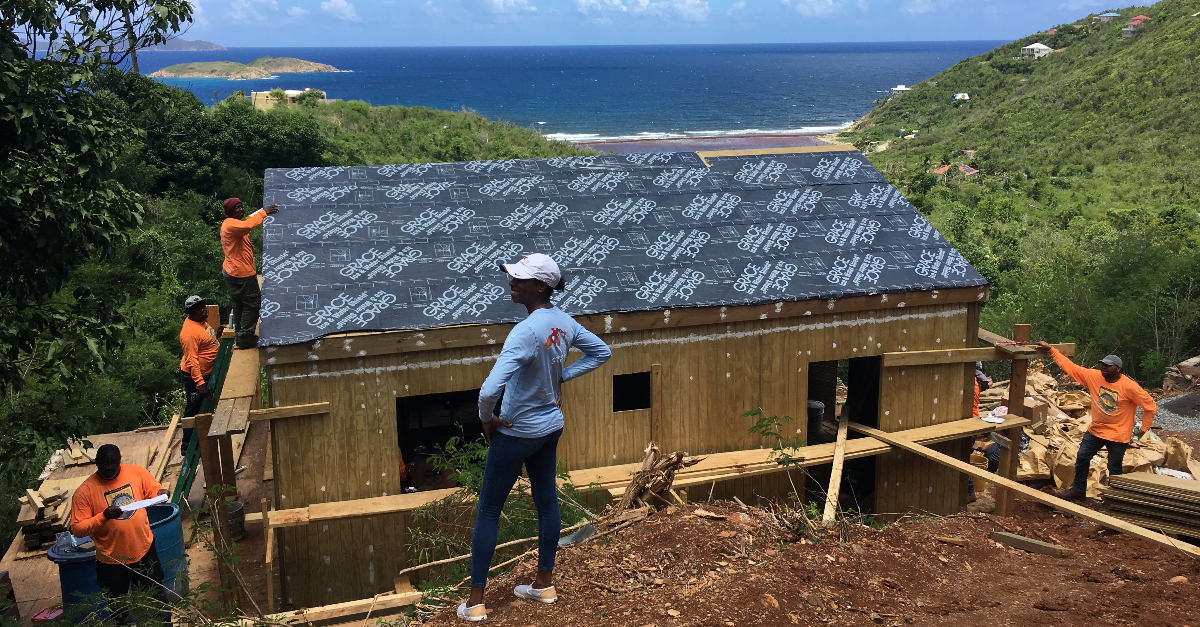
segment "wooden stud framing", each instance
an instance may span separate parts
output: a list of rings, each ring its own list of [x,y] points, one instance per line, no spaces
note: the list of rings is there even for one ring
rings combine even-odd
[[[932,460],[981,480],[989,481],[1056,509],[1103,526],[1153,543],[1164,548],[1181,551],[1193,557],[1200,557],[1200,547],[1176,540],[1095,510],[1063,500],[1015,481],[997,475],[898,436],[851,422],[849,428],[891,445]]]
[[[663,443],[663,410],[662,365],[654,362],[651,366],[651,421],[650,430],[651,436],[650,440],[661,447]]]
[[[1025,411],[1025,399],[1028,363],[1027,359],[1014,359],[1012,363],[1012,372],[1010,377],[1008,406],[1010,413],[1023,416]],[[1019,456],[1021,428],[1007,429],[1004,435],[1010,440],[1010,446],[1001,450],[999,474],[1007,479],[1015,480],[1019,464]],[[1002,516],[1010,516],[1012,511],[1012,495],[1010,491],[998,485],[995,497],[995,514]],[[1027,324],[1017,324],[1014,328],[1014,340],[1018,342],[1026,342],[1030,339],[1031,327]]]

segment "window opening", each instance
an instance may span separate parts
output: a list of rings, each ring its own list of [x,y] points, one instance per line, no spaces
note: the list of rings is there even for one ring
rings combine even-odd
[[[621,375],[614,375],[613,380],[613,411],[617,412],[651,408],[651,373],[647,371]]]

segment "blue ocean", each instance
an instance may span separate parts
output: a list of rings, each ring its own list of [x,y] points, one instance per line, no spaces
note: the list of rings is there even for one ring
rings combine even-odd
[[[993,41],[957,42],[848,43],[838,44],[387,48],[241,48],[208,52],[142,52],[139,69],[147,74],[171,64],[198,61],[250,61],[263,56],[293,57],[332,65],[342,71],[334,73],[284,74],[264,80],[164,79],[169,83],[191,90],[209,105],[236,91],[318,88],[331,98],[364,101],[374,105],[416,105],[449,110],[472,109],[489,118],[534,128],[550,137],[580,142],[613,139],[826,132],[839,129],[867,112],[897,84],[915,84],[968,57],[988,51],[1003,42]]]

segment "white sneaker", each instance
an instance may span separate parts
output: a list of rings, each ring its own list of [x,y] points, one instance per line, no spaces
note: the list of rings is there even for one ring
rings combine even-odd
[[[457,607],[457,617],[465,621],[476,622],[482,621],[487,619],[486,607],[483,603],[468,608],[465,601]]]
[[[536,589],[529,585],[519,585],[515,587],[514,593],[517,597],[543,603],[554,603],[557,599],[557,595],[554,586],[541,589]]]

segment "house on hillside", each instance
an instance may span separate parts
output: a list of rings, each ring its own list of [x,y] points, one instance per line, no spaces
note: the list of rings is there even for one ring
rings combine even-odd
[[[965,102],[970,100],[970,95],[966,92],[959,92],[952,95],[951,102]]]
[[[1143,15],[1139,15],[1122,28],[1122,37],[1127,38],[1133,37],[1136,33],[1140,31],[1145,21],[1151,19],[1147,16]]]
[[[1038,59],[1046,56],[1054,50],[1046,45],[1039,42],[1021,48],[1019,57],[1022,59]]]
[[[1119,18],[1121,14],[1114,12],[1108,12],[1094,16],[1093,20],[1098,20],[1101,22],[1107,22],[1115,18]]]
[[[912,90],[912,88],[905,85],[901,84],[891,88],[891,97],[896,97],[902,94]]]
[[[452,163],[267,170],[264,200],[281,208],[264,222],[263,295],[259,356],[269,382],[274,486],[276,507],[305,516],[278,530],[283,598],[294,607],[310,607],[364,598],[393,587],[393,575],[406,563],[412,507],[441,495],[423,471],[402,482],[396,470],[405,462],[439,475],[426,459],[458,433],[478,436],[477,395],[509,332],[526,312],[509,301],[507,278],[496,266],[531,252],[547,252],[565,269],[566,287],[555,302],[612,347],[612,359],[596,371],[564,386],[563,409],[568,421],[558,451],[577,486],[628,473],[649,442],[691,455],[759,456],[768,468],[734,478],[724,475],[691,484],[691,498],[784,497],[796,488],[769,458],[771,443],[751,433],[747,409],[796,418],[797,437],[816,442],[821,423],[807,422],[809,401],[820,401],[832,419],[840,366],[848,392],[842,415],[885,431],[938,428],[937,449],[965,460],[970,452],[957,425],[994,428],[971,417],[974,359],[956,349],[975,348],[986,281],[852,145],[749,151],[636,154]],[[965,499],[965,481],[951,468],[883,448],[863,456],[854,497],[876,512],[956,513]]]

